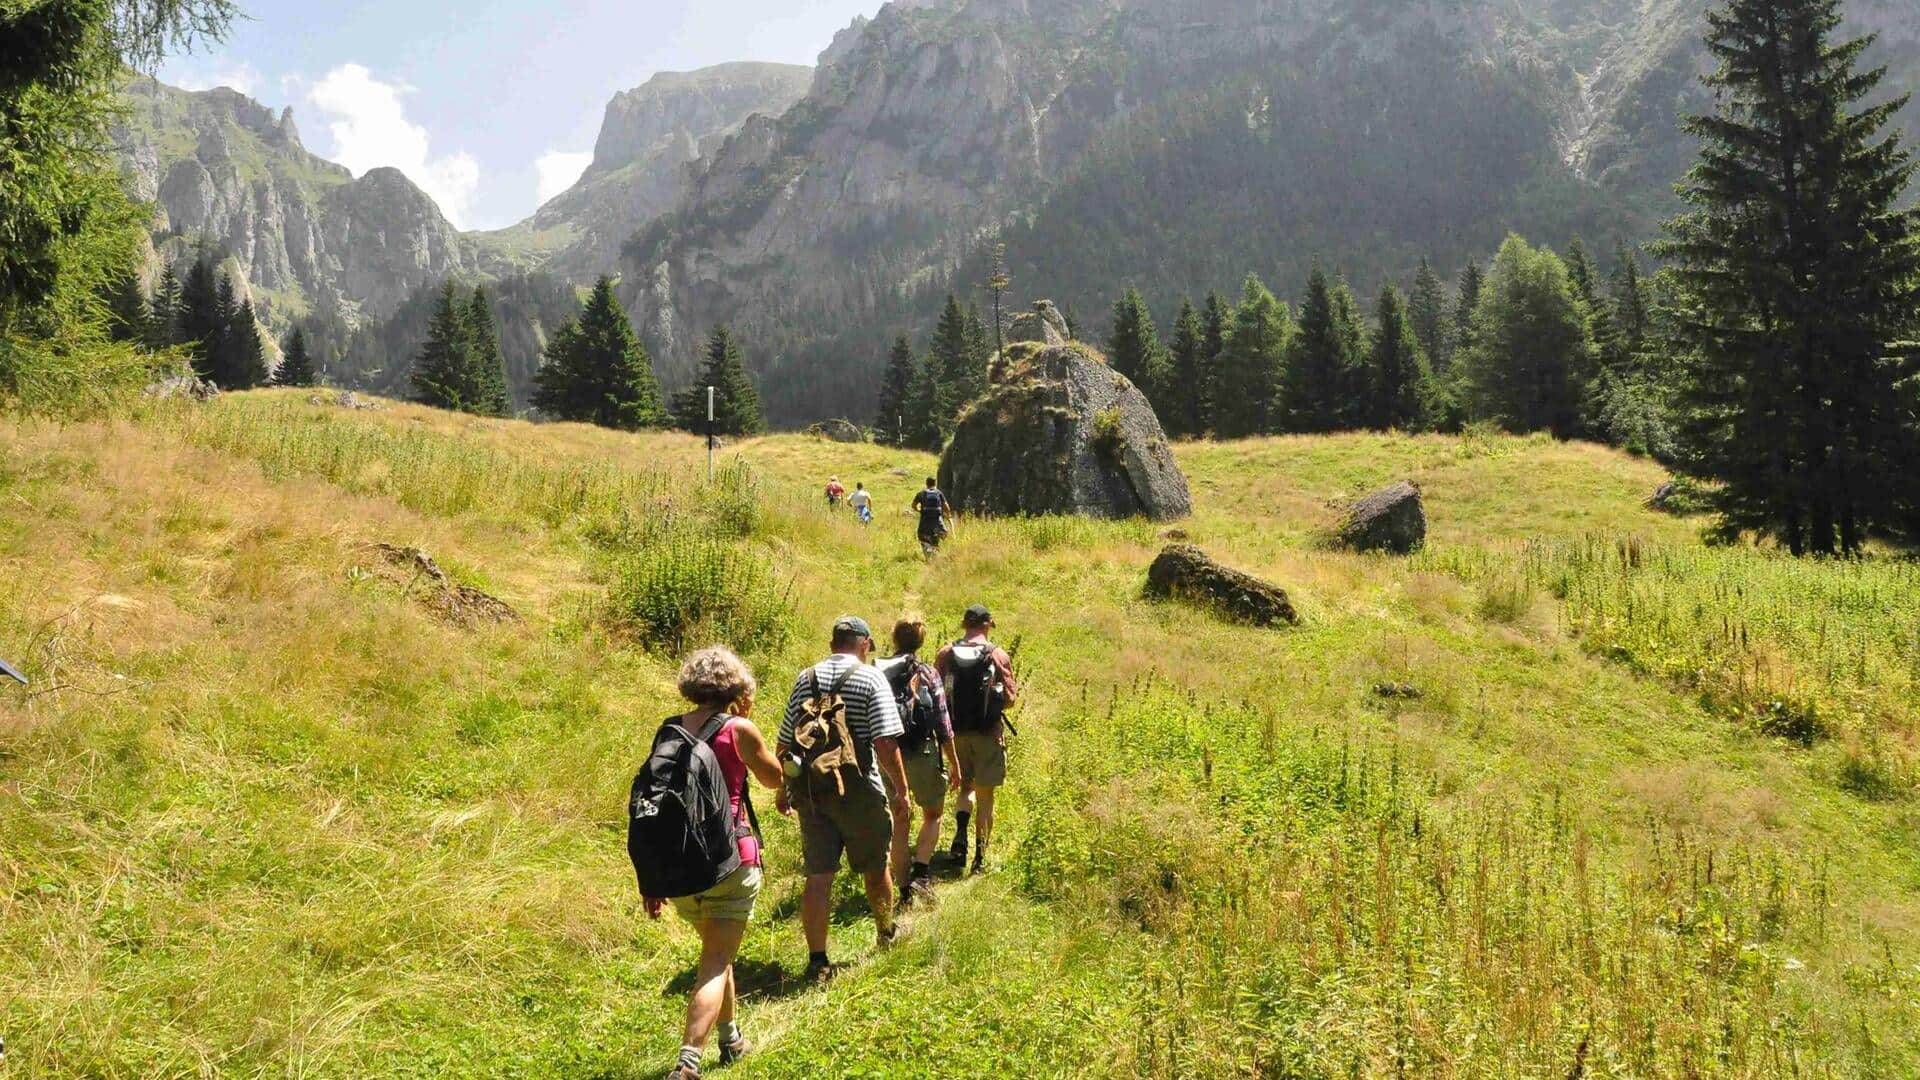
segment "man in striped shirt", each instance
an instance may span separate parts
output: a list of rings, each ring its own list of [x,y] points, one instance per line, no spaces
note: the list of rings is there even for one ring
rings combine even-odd
[[[898,739],[904,730],[886,677],[866,663],[874,647],[870,627],[864,620],[850,615],[835,622],[831,644],[832,655],[800,674],[789,699],[778,735],[778,755],[788,767],[788,780],[777,801],[781,812],[797,812],[806,876],[801,915],[810,956],[805,977],[822,982],[834,973],[827,951],[832,884],[844,852],[849,869],[862,875],[882,946],[892,942],[896,933],[890,856],[897,822],[904,829],[910,813],[907,784]],[[837,783],[810,770],[793,768],[799,763],[799,732],[806,720],[808,706],[835,692],[844,704],[846,725],[858,768],[840,770]]]

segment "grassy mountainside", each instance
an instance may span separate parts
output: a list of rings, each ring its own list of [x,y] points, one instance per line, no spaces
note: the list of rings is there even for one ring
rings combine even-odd
[[[740,968],[759,1054],[728,1075],[1907,1076],[1920,1069],[1920,811],[1913,799],[1913,576],[1904,565],[1822,566],[1695,547],[1694,524],[1641,509],[1658,470],[1598,448],[1530,440],[1359,436],[1182,448],[1197,498],[1194,541],[1293,590],[1305,626],[1261,633],[1139,598],[1156,531],[1143,523],[964,522],[946,557],[922,564],[901,511],[930,458],[785,436],[730,447],[710,488],[697,440],[463,419],[403,406],[362,414],[264,392],[106,426],[0,425],[0,652],[37,679],[34,690],[0,689],[0,1027],[19,1076],[640,1077],[660,1072],[674,1047],[692,949],[685,927],[645,922],[621,845],[620,801],[655,724],[673,709],[670,642],[724,636],[746,648],[767,686],[783,688],[837,613],[923,609],[949,632],[966,602],[991,603],[1030,680],[995,876],[946,887],[938,911],[914,915],[905,945],[877,956],[853,888],[843,891],[835,950],[853,969],[827,993],[799,990],[798,843],[790,822],[770,820],[771,884]],[[1429,552],[1403,563],[1339,554],[1319,545],[1333,500],[1406,475],[1424,483],[1436,529]],[[457,623],[371,543],[425,548],[455,580],[506,600],[521,621]],[[829,472],[875,489],[881,516],[870,530],[823,512],[812,492]]]

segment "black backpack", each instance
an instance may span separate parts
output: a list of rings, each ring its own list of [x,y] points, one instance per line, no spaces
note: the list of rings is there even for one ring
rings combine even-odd
[[[881,661],[877,666],[889,683],[903,727],[903,733],[898,740],[903,752],[923,752],[936,733],[937,719],[937,706],[932,687],[919,677],[919,662],[907,655]]]
[[[952,684],[949,700],[949,710],[955,732],[986,732],[1001,718],[1004,711],[1003,696],[996,685],[999,673],[993,659],[994,647],[990,644],[972,645],[957,641],[949,650],[949,674]]]
[[[656,736],[650,756],[634,780],[630,796],[628,850],[643,896],[662,898],[688,897],[707,891],[738,870],[740,826],[733,816],[727,781],[711,744],[731,718],[721,713],[696,735],[676,719],[664,725]]]

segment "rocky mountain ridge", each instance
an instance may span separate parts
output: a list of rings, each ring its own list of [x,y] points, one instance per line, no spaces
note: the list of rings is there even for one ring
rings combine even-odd
[[[715,321],[732,321],[755,350],[773,414],[787,421],[856,411],[868,397],[891,333],[919,326],[949,287],[978,296],[980,250],[995,233],[1007,240],[1017,276],[1091,312],[1134,283],[1163,305],[1181,290],[1231,289],[1250,270],[1290,293],[1315,258],[1346,268],[1364,290],[1431,254],[1447,265],[1488,252],[1510,227],[1557,245],[1578,233],[1600,248],[1647,238],[1672,206],[1671,186],[1692,156],[1676,118],[1705,106],[1702,0],[899,0],[835,39],[804,98],[782,116],[753,119],[706,158],[680,206],[637,233],[622,257],[624,296],[672,375],[692,370],[700,334]],[[1885,32],[1874,56],[1906,87],[1920,75],[1911,0],[1853,0],[1850,29]]]
[[[607,105],[590,166],[573,186],[541,207],[531,219],[500,233],[480,237],[481,243],[523,248],[531,253],[530,264],[581,283],[617,269],[621,246],[632,233],[674,206],[685,193],[694,164],[754,115],[777,116],[799,99],[811,85],[812,67],[765,63],[729,63],[690,72],[659,73],[640,87],[618,93]]]
[[[154,236],[162,257],[176,263],[187,261],[202,242],[225,250],[270,325],[284,326],[321,308],[342,308],[352,320],[384,318],[419,286],[479,269],[474,250],[424,192],[394,168],[374,168],[361,177],[304,149],[290,109],[277,114],[227,87],[193,94],[141,77],[124,91],[130,109],[116,133],[129,190],[155,205]]]

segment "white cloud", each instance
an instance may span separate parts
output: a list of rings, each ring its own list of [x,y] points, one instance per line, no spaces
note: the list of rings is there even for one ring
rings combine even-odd
[[[233,63],[229,61],[221,61],[210,66],[170,72],[170,81],[181,88],[190,91],[202,91],[222,86],[228,87],[253,98],[264,80],[258,69],[248,62]]]
[[[479,185],[480,171],[476,158],[462,150],[432,158],[426,129],[407,120],[402,97],[414,88],[404,84],[381,81],[361,64],[347,63],[334,68],[306,90],[307,101],[323,114],[333,141],[331,157],[358,175],[377,167],[395,167],[425,191],[456,226],[464,227]]]
[[[569,188],[578,180],[593,160],[593,152],[571,152],[550,149],[535,161],[537,176],[537,203],[543,205]]]

